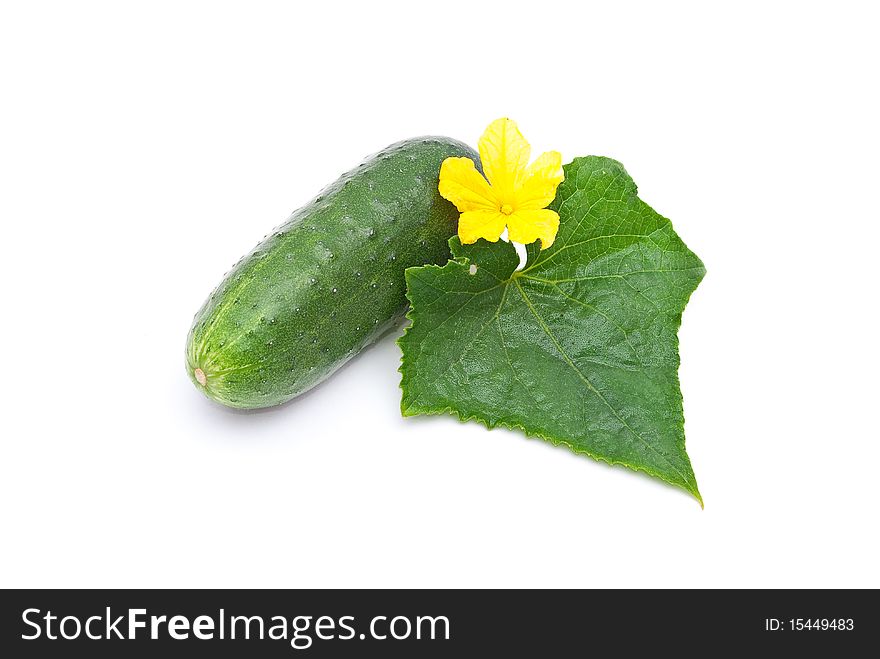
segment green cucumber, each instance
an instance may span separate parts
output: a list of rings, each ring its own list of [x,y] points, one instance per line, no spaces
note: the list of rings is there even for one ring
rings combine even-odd
[[[233,267],[197,313],[188,337],[186,353],[187,371],[198,388],[215,401],[234,408],[258,408],[281,404],[314,387],[400,321],[406,312],[404,269],[411,266],[445,262],[449,256],[447,240],[456,232],[457,210],[437,192],[441,161],[450,156],[466,156],[478,161],[473,150],[458,141],[437,136],[397,142],[370,158],[323,190],[312,202],[299,210]]]

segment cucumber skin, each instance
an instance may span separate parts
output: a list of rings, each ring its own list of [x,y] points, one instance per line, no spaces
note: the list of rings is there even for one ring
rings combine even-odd
[[[212,399],[232,408],[261,408],[281,404],[309,390],[402,320],[406,310],[404,269],[414,266],[445,263],[450,256],[447,241],[456,231],[458,211],[437,192],[440,165],[447,156],[466,156],[479,163],[477,154],[463,143],[445,137],[423,137],[395,143],[369,158],[322,191],[314,200],[294,213],[233,267],[195,316],[187,341],[187,370],[196,387]],[[198,367],[205,376],[204,386],[195,375]]]

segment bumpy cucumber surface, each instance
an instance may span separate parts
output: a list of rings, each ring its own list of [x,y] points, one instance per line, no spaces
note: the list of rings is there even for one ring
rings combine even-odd
[[[396,143],[379,152],[323,190],[312,202],[299,210],[233,267],[196,315],[188,337],[186,355],[188,373],[196,386],[211,398],[229,407],[258,408],[283,403],[315,386],[401,320],[406,310],[404,270],[411,266],[445,262],[449,257],[447,241],[456,232],[457,210],[437,192],[440,165],[447,156],[466,156],[478,161],[472,149],[456,140],[440,137],[424,137]]]

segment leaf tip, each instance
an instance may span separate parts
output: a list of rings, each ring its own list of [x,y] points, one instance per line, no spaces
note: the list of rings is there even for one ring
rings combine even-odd
[[[701,507],[701,511],[705,509],[704,501],[699,491],[695,485],[692,489],[688,488],[688,492],[697,500]]]

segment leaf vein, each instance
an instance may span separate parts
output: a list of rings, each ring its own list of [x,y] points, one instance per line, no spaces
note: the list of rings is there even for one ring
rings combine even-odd
[[[680,477],[685,484],[692,486],[694,485],[680,470],[677,466],[670,461],[664,454],[659,451],[640,434],[636,432],[583,373],[568,355],[538,312],[518,281],[513,279],[525,303],[543,330],[551,340],[565,361],[577,374],[591,392],[599,398],[602,402],[631,434],[642,442],[644,446],[653,452],[669,465],[674,472]]]

